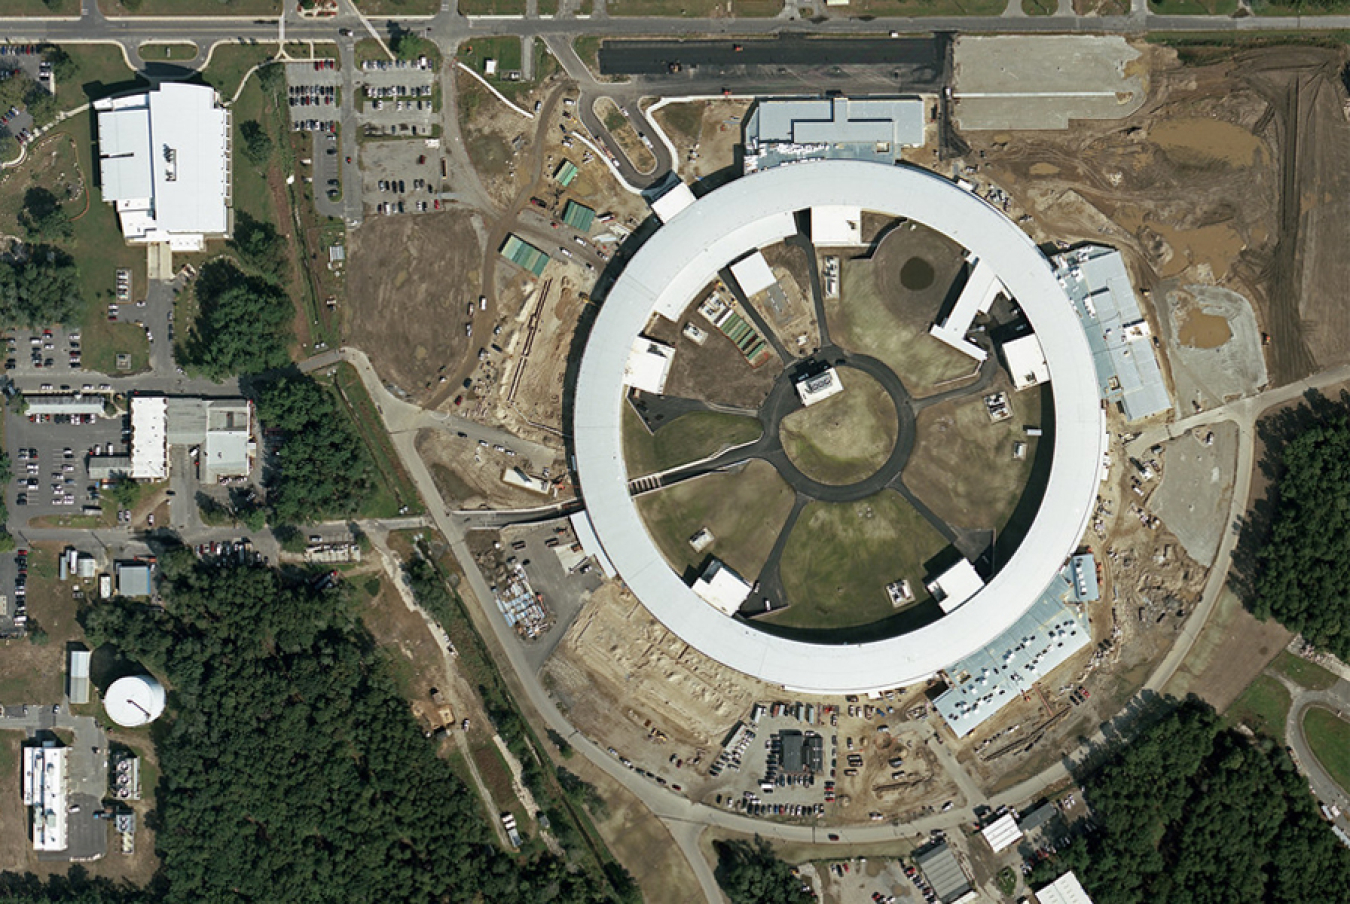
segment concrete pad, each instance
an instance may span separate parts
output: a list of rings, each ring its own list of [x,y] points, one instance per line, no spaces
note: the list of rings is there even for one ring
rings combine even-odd
[[[1213,286],[1188,285],[1183,287],[1159,288],[1157,312],[1166,342],[1166,355],[1170,365],[1178,417],[1221,406],[1227,401],[1252,395],[1267,385],[1268,375],[1255,314],[1249,301],[1239,293]],[[1224,323],[1229,337],[1223,339]]]
[[[1238,430],[1234,423],[1225,422],[1198,429],[1189,434],[1164,444],[1162,485],[1155,489],[1147,505],[1178,538],[1188,555],[1202,566],[1208,567],[1213,563],[1223,533],[1227,528],[1227,517],[1236,468]],[[1204,439],[1212,433],[1213,439],[1207,446]]]
[[[1120,36],[960,36],[955,40],[955,119],[960,129],[971,131],[1007,129],[1066,129],[1073,119],[1121,119],[1135,112],[1145,101],[1145,85],[1141,74],[1128,65],[1142,55]]]

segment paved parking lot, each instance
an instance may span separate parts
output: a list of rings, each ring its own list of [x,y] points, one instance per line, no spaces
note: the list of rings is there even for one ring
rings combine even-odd
[[[99,418],[92,424],[79,424],[31,421],[24,415],[6,412],[6,438],[15,478],[5,492],[13,528],[20,532],[30,519],[51,515],[79,514],[84,505],[98,505],[98,499],[89,493],[98,482],[88,479],[87,458],[96,445],[104,455],[111,444],[114,454],[126,454],[124,418]]]
[[[286,64],[288,91],[288,102],[292,126],[295,130],[333,131],[340,114],[338,91],[342,82],[336,60],[320,60],[309,62]]]
[[[432,126],[439,121],[435,70],[416,62],[400,61],[370,61],[360,74],[361,95],[357,119],[366,136],[429,137],[433,134]],[[375,68],[379,62],[389,68]]]
[[[555,550],[568,547],[576,541],[566,518],[529,527],[509,529],[503,533],[503,543],[525,543],[522,549],[511,548],[508,554],[517,557],[524,567],[532,588],[542,595],[554,618],[554,626],[536,641],[523,644],[527,661],[537,672],[560,642],[587,599],[602,584],[602,576],[592,560],[587,559],[569,572],[565,570]],[[555,540],[558,546],[549,548],[548,543]],[[556,532],[559,527],[565,528],[563,533]]]
[[[440,141],[436,139],[417,139],[405,141],[382,141],[365,143],[362,152],[363,196],[378,214],[417,213],[437,210],[455,195],[441,191],[442,158]]]

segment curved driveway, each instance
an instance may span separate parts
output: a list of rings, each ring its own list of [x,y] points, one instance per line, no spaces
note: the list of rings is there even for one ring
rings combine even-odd
[[[1094,371],[1087,341],[1047,260],[1024,232],[984,200],[927,171],[851,161],[822,161],[777,168],[739,179],[706,196],[665,224],[637,253],[617,281],[595,323],[579,370],[573,431],[580,488],[602,546],[632,591],[664,625],[703,653],[739,671],[791,689],[824,694],[858,693],[913,684],[977,649],[1002,632],[1031,605],[1080,540],[1095,499],[1104,440],[1104,424],[1095,382],[1081,377]],[[653,544],[629,494],[622,449],[622,379],[630,346],[654,312],[675,319],[724,266],[747,252],[797,234],[793,211],[820,205],[851,206],[921,221],[990,263],[1027,315],[1049,362],[1055,412],[1054,457],[1039,516],[1016,553],[980,593],[945,618],[901,636],[864,644],[826,646],[767,635],[704,604],[668,565]]]

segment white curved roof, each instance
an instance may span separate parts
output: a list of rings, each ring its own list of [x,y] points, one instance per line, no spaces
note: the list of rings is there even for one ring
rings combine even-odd
[[[601,308],[580,367],[574,418],[575,459],[582,494],[598,539],[621,577],[654,615],[682,639],[723,664],[790,689],[819,693],[853,693],[897,687],[926,678],[995,639],[1034,603],[1080,540],[1094,504],[1104,445],[1103,420],[1089,345],[1049,264],[1031,240],[1003,214],[973,194],[923,170],[852,161],[813,161],[775,168],[739,179],[709,194],[665,224],[630,261]],[[1054,391],[1054,457],[1040,513],[1015,554],[981,592],[937,622],[903,635],[865,644],[827,645],[777,638],[726,616],[697,598],[665,561],[651,539],[629,493],[622,446],[622,377],[629,348],[654,311],[674,312],[675,318],[727,263],[753,249],[783,239],[794,230],[790,212],[820,205],[848,205],[923,222],[991,263],[1032,324],[1047,358]]]
[[[104,695],[104,706],[110,718],[120,726],[133,727],[153,722],[164,711],[166,696],[163,687],[154,679],[148,676],[129,676],[115,680]]]

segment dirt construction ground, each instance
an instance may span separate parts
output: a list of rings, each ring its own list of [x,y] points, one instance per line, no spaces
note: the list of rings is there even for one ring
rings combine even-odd
[[[1151,70],[1148,98],[1140,110],[1122,121],[1080,122],[1066,132],[970,133],[972,178],[982,185],[986,178],[1012,195],[1011,215],[1032,214],[1028,227],[1037,241],[1104,241],[1124,249],[1140,288],[1146,291],[1163,279],[1176,278],[1183,284],[1217,284],[1254,300],[1260,329],[1272,336],[1267,352],[1271,382],[1278,385],[1350,358],[1350,308],[1342,303],[1341,289],[1350,283],[1350,256],[1343,253],[1350,211],[1350,126],[1342,109],[1347,95],[1339,76],[1347,55],[1344,48],[1286,47],[1234,52],[1231,47],[1184,49],[1184,60],[1172,49],[1151,45],[1145,55]]]
[[[463,328],[467,306],[478,302],[478,273],[482,258],[480,227],[475,216],[457,211],[402,217],[373,217],[351,235],[348,305],[343,340],[366,351],[381,377],[408,392],[414,400],[424,398],[437,387],[442,372],[454,373],[471,350]]]

